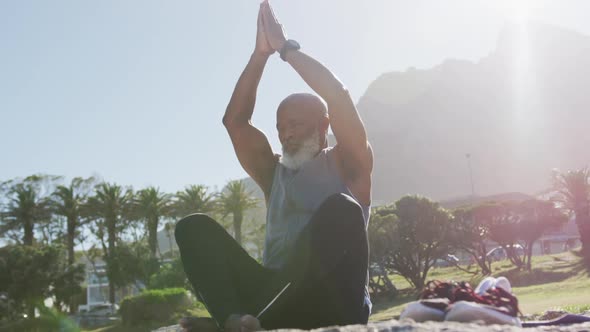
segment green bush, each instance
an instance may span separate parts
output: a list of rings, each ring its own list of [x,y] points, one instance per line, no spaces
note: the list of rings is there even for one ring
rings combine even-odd
[[[64,314],[59,312],[53,308],[47,308],[42,304],[38,304],[37,307],[41,316],[34,318],[21,319],[10,321],[5,325],[0,319],[0,331],[38,332],[79,332],[80,330],[76,323],[74,322]]]
[[[191,288],[186,277],[182,263],[180,259],[175,259],[174,261],[163,264],[157,272],[151,275],[150,280],[149,278],[148,288],[153,289],[173,288],[178,287],[182,287],[190,290]]]
[[[120,308],[120,312],[124,325],[136,325],[154,321],[161,322],[166,322],[173,318],[175,313],[190,308],[192,304],[186,290],[182,288],[170,288],[166,289],[147,290],[138,295],[125,298],[122,302]]]
[[[14,321],[20,319],[25,312],[31,319],[34,315],[34,309],[40,302],[49,297],[57,298],[56,306],[63,308],[72,295],[81,294],[82,290],[80,286],[85,274],[83,265],[68,266],[64,248],[59,245],[42,245],[28,246],[8,245],[0,249],[0,320],[9,320]]]

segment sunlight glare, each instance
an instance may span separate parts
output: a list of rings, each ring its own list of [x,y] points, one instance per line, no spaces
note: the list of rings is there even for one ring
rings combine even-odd
[[[530,4],[531,6],[530,0],[512,0],[511,2],[513,6],[514,16],[514,18],[517,22],[522,23],[526,22],[529,18],[530,10]]]
[[[529,18],[532,5],[531,0],[503,0],[498,2],[501,8],[504,13],[504,16],[515,23],[521,23],[526,22]]]

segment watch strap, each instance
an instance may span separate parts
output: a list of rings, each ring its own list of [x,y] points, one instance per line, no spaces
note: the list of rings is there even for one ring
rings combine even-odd
[[[301,48],[300,47],[299,43],[294,40],[289,39],[285,42],[283,46],[279,51],[280,56],[283,61],[287,61],[286,57],[289,51],[295,50],[299,50]]]

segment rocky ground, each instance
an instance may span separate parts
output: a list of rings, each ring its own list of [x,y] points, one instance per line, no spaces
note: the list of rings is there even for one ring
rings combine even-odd
[[[442,331],[448,332],[452,331],[463,332],[483,331],[481,332],[513,331],[522,331],[533,332],[550,331],[573,332],[590,332],[590,323],[577,324],[568,326],[556,326],[529,328],[520,328],[503,325],[484,325],[476,323],[436,322],[428,322],[418,323],[411,321],[404,321],[391,320],[387,321],[371,323],[367,325],[356,325],[340,327],[331,327],[312,330],[314,332],[350,332],[354,331],[371,332],[435,332]],[[153,332],[180,332],[181,330],[178,325],[165,327],[159,329]],[[278,331],[299,331],[301,330],[291,330],[286,329]]]
[[[432,331],[436,332],[440,331],[449,332],[455,331],[460,332],[466,332],[483,331],[481,332],[514,331],[539,332],[544,331],[577,332],[590,332],[590,322],[565,326],[550,326],[531,328],[521,328],[504,325],[484,325],[483,322],[466,323],[450,322],[428,322],[418,323],[411,320],[404,320],[400,321],[393,319],[393,320],[378,322],[373,322],[366,325],[337,326],[312,330],[312,332],[350,332],[354,331],[369,332],[423,332]],[[524,321],[539,320],[551,320],[568,313],[566,311],[556,310],[550,310],[538,315],[529,315],[520,318]],[[163,327],[151,332],[182,332],[181,328],[177,325]],[[275,331],[289,332],[301,331],[302,330],[285,329]],[[590,310],[581,314],[586,316],[590,316]]]

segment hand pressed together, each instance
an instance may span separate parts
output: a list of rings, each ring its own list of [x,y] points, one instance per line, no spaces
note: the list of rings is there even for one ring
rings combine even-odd
[[[272,55],[275,51],[271,46],[268,40],[266,32],[264,26],[263,21],[263,17],[262,12],[263,4],[261,4],[260,9],[258,14],[257,29],[256,43],[255,52],[256,54],[264,56],[268,56]]]
[[[287,37],[282,25],[279,22],[268,0],[266,0],[261,3],[260,11],[262,15],[263,26],[267,40],[273,50],[278,51],[282,48],[287,39]]]

